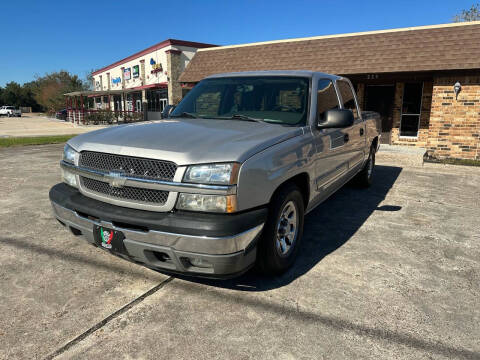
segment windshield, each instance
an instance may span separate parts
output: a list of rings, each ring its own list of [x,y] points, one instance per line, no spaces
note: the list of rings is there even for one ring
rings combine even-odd
[[[308,111],[309,79],[300,77],[262,76],[254,77],[239,77],[207,79],[202,81],[191,90],[175,109],[170,117],[179,117],[183,116],[204,118],[225,119],[239,121],[243,120],[262,121],[287,125],[305,125]]]

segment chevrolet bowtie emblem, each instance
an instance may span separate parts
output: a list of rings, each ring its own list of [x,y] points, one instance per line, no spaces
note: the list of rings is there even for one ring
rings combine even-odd
[[[124,186],[127,180],[124,172],[114,171],[112,171],[108,173],[107,178],[109,184],[113,187],[120,188]]]

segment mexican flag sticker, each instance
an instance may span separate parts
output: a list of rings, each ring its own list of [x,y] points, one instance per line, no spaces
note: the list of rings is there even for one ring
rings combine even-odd
[[[102,241],[101,245],[106,248],[109,249],[113,248],[112,247],[111,240],[112,242],[114,232],[112,231],[114,230],[106,230],[101,227],[100,229],[100,233]]]

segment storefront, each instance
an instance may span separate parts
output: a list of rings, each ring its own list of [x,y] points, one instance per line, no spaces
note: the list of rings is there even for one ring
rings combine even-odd
[[[346,34],[218,47],[198,51],[180,78],[183,87],[187,89],[192,87],[203,78],[216,73],[263,70],[310,70],[343,75],[349,77],[356,87],[359,103],[362,109],[376,111],[381,114],[383,128],[382,143],[425,147],[430,156],[438,158],[453,158],[480,159],[480,46],[480,22],[471,22],[350,34]]]
[[[86,111],[105,110],[128,113],[135,113],[137,117],[142,117],[149,120],[160,119],[161,110],[168,104],[176,104],[182,97],[182,90],[178,78],[198,49],[212,47],[216,45],[180,40],[168,39],[116,62],[93,72],[92,86],[93,91],[83,92],[83,94],[69,94],[72,99],[67,99],[67,108]],[[75,97],[84,97],[94,100],[81,102],[77,99],[77,108],[72,107],[75,103]]]

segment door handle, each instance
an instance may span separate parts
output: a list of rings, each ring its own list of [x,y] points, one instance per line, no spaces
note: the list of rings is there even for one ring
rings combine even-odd
[[[364,129],[362,128],[360,128],[360,136],[363,136],[364,134]]]
[[[349,140],[349,136],[350,135],[346,134],[344,136],[344,143],[347,143]]]

